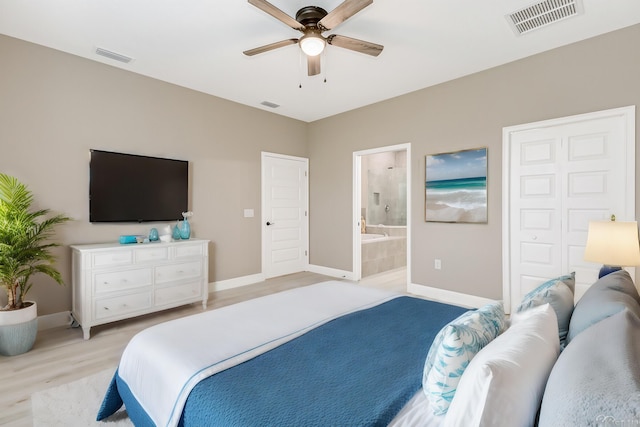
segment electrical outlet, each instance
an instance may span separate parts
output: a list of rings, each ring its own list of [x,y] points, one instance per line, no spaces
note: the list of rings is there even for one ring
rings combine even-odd
[[[442,267],[441,260],[439,259],[435,259],[434,262],[434,268],[438,270],[440,270]]]

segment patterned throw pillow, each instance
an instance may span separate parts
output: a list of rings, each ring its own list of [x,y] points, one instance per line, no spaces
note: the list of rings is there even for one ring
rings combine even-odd
[[[475,310],[471,310],[464,313],[441,329],[434,339],[427,356],[424,369],[424,380],[432,367],[438,350],[443,340],[446,326],[451,325],[484,324],[478,328],[482,330],[487,329],[486,335],[494,337],[502,333],[507,327],[506,317],[504,311],[504,304],[500,301],[495,301]]]
[[[564,348],[569,328],[570,321],[574,308],[575,272],[555,279],[549,280],[528,293],[524,296],[523,300],[517,308],[515,312],[519,313],[529,309],[549,303],[554,310],[556,314],[558,322],[559,337],[561,348]]]
[[[463,373],[472,359],[489,341],[482,332],[469,325],[447,325],[445,329],[443,341],[437,352],[434,364],[427,376],[425,391],[430,402],[434,415],[445,415],[454,396]]]
[[[470,361],[477,352],[505,330],[506,326],[506,320],[502,302],[493,302],[479,309],[465,313],[444,327],[435,338],[426,360],[423,375],[423,389],[431,403],[435,415],[445,414],[454,395],[460,378]]]

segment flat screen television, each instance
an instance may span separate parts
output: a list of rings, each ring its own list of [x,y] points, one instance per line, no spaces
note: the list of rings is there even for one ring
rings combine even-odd
[[[175,221],[182,218],[182,212],[188,211],[188,185],[189,165],[188,161],[95,150],[91,150],[90,170],[89,209],[91,223],[112,222],[146,222]]]

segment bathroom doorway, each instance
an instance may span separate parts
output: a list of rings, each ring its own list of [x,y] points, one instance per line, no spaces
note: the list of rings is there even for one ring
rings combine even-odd
[[[354,277],[356,280],[385,272],[403,269],[407,270],[407,284],[410,283],[410,258],[411,192],[411,167],[410,143],[354,152],[354,188],[353,213],[354,217],[353,242]]]

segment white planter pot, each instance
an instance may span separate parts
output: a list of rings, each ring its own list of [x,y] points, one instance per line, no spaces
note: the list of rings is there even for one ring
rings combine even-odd
[[[11,356],[21,354],[27,352],[33,347],[37,333],[37,306],[35,302],[30,306],[19,310],[5,311],[0,311],[0,354],[6,356]]]

